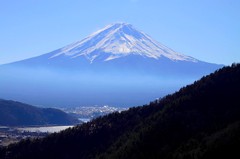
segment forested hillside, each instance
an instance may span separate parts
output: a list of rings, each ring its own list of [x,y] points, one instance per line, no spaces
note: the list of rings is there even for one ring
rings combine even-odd
[[[232,158],[240,158],[240,86],[240,64],[234,64],[230,67],[225,67],[203,78],[191,85],[186,86],[173,94],[152,102],[148,105],[132,108],[130,110],[119,113],[115,113],[102,117],[96,119],[88,123],[72,128],[66,130],[60,133],[53,134],[45,138],[31,141],[27,140],[0,150],[0,158],[22,159],[26,159],[30,158],[39,159],[47,158],[70,159],[80,158],[85,159],[107,159],[111,158],[116,159],[155,159],[159,158],[166,159],[185,159]]]

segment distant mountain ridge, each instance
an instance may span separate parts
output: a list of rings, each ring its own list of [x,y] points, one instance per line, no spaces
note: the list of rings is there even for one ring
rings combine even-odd
[[[0,80],[4,89],[0,90],[0,97],[10,99],[25,101],[31,104],[61,106],[69,106],[103,105],[122,106],[127,107],[135,105],[141,105],[160,96],[164,96],[168,93],[176,91],[180,87],[192,82],[197,79],[218,69],[224,66],[201,61],[189,56],[178,53],[156,41],[146,34],[136,29],[131,25],[126,23],[116,23],[107,26],[82,40],[43,55],[20,61],[0,66],[0,72],[2,76]],[[25,89],[29,90],[23,92]]]
[[[62,125],[70,125],[79,123],[79,121],[75,118],[71,116],[60,110],[52,108],[40,108],[36,107],[26,104],[14,101],[0,99],[0,125],[5,126],[31,126]]]

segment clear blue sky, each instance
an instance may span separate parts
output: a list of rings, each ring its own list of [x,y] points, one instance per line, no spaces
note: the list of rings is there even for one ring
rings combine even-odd
[[[110,23],[119,22],[125,22],[130,23],[140,30],[143,31],[161,43],[171,48],[176,51],[196,58],[204,61],[229,65],[233,62],[240,62],[240,0],[168,0],[170,1],[162,0],[2,0],[0,3],[0,64],[6,63],[47,53],[71,43],[82,39],[97,30]]]

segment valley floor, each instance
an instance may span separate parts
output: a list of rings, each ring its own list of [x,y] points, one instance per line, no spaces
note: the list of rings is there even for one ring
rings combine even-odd
[[[22,139],[26,139],[41,138],[46,136],[52,133],[61,131],[70,127],[74,127],[71,125],[69,126],[54,126],[36,127],[14,127],[0,126],[0,147],[8,146],[9,145],[13,143],[16,143],[22,140]]]

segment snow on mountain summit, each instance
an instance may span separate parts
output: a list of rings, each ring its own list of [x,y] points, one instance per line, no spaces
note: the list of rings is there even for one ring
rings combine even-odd
[[[60,49],[60,51],[49,58],[54,58],[62,55],[67,56],[71,58],[76,58],[82,56],[87,58],[91,62],[100,57],[104,55],[104,61],[107,61],[126,56],[131,54],[138,55],[145,57],[153,58],[157,60],[163,56],[171,60],[178,61],[187,61],[196,62],[197,60],[191,57],[178,53],[167,47],[154,40],[149,36],[142,32],[135,29],[131,24],[123,23],[116,23],[107,26],[99,30],[82,40],[75,43],[69,45]]]

